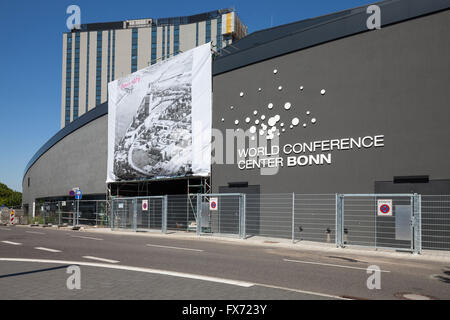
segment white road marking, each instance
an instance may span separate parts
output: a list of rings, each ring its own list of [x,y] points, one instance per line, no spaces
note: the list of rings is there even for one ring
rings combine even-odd
[[[366,272],[367,268],[358,267],[339,265],[331,264],[315,262],[306,261],[294,260],[287,259],[283,259],[283,261],[290,262],[308,264],[319,265],[333,267],[348,268],[350,269],[365,270]],[[385,270],[380,270],[380,272],[389,272],[391,271]]]
[[[193,251],[202,252],[205,250],[198,249],[186,248],[180,247],[166,246],[160,245],[148,244],[145,246],[153,247],[166,248],[171,249],[184,250]]]
[[[43,247],[35,247],[35,249],[45,251],[57,253],[62,251],[60,250],[52,249]]]
[[[72,236],[70,237],[77,238],[88,239],[92,240],[96,240],[100,241],[104,239],[91,237],[79,236]]]
[[[34,234],[38,234],[45,235],[45,233],[39,232],[29,231],[25,231],[25,232]]]
[[[22,243],[20,243],[9,241],[1,241],[6,244],[17,245],[22,245]]]
[[[11,231],[11,229],[7,228],[0,228],[0,230],[9,231]]]
[[[234,280],[193,274],[178,272],[130,266],[105,264],[86,262],[57,260],[35,259],[13,258],[0,258],[0,261],[21,262],[41,263],[58,264],[66,264],[113,269],[139,272],[171,276],[219,283],[249,288],[255,286],[259,286],[295,292],[305,294],[318,296],[344,300],[351,300],[349,299],[338,296],[316,292],[295,289],[264,284],[247,282],[238,280]]]
[[[277,289],[282,290],[295,292],[304,294],[320,296],[330,298],[344,300],[353,300],[351,299],[342,297],[329,294],[320,293],[316,292],[302,290],[289,288],[277,286],[270,285],[264,284],[255,283],[255,285],[265,287]]]
[[[96,260],[110,263],[119,263],[120,261],[108,259],[102,258],[91,256],[83,256],[83,258],[88,259]]]
[[[186,273],[170,271],[155,269],[139,267],[135,267],[122,265],[104,264],[87,262],[75,261],[54,260],[38,259],[9,258],[0,258],[0,261],[25,262],[45,263],[58,264],[64,264],[96,267],[132,271],[155,274],[184,278],[207,281],[212,282],[225,284],[238,286],[243,287],[251,287],[255,285],[254,283],[246,282],[237,280],[233,280],[215,277]]]

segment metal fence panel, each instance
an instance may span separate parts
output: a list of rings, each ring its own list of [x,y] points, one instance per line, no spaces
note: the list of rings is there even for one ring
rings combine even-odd
[[[100,201],[96,200],[79,200],[78,210],[79,210],[78,224],[83,225],[108,226],[107,202],[103,200]]]
[[[450,195],[422,195],[421,198],[422,206],[421,204],[422,212],[421,224],[422,228],[422,249],[443,250],[450,250]]]
[[[401,249],[413,251],[412,231],[413,199],[413,195],[401,195],[397,194],[381,195],[358,195],[344,194],[342,205],[343,223],[343,244],[348,245],[365,246],[383,248]],[[378,216],[378,200],[392,200],[391,216]],[[403,224],[404,219],[400,220],[399,215],[407,214],[408,225]],[[405,231],[409,235],[405,237]]]
[[[197,224],[199,233],[208,234],[236,235],[243,237],[244,235],[245,222],[243,220],[245,216],[244,201],[244,195],[240,194],[203,194],[197,196],[199,197],[197,215]],[[217,198],[217,204],[215,208],[210,208],[210,204],[211,198]]]
[[[144,197],[136,199],[136,230],[139,231],[162,230],[163,220],[163,198]]]
[[[70,201],[62,201],[58,202],[59,208],[59,213],[55,211],[55,214],[58,214],[58,223],[62,224],[73,225],[74,221],[73,220],[76,214],[77,208],[75,199]]]
[[[108,208],[108,201],[104,200],[71,200],[67,201],[55,201],[41,202],[36,205],[34,222],[42,224],[63,225],[73,225],[96,226],[105,227],[109,225],[109,219],[107,210]]]
[[[167,230],[190,231],[196,232],[196,223],[197,201],[197,196],[192,194],[186,194],[182,195],[167,195]]]
[[[149,196],[147,197],[125,198],[116,198],[112,199],[111,208],[112,217],[111,225],[111,229],[127,229],[135,231],[149,231],[156,230],[166,232],[167,228],[166,223],[167,205],[166,196]]]
[[[292,198],[293,194],[246,194],[246,236],[260,236],[291,239],[292,235],[292,211],[293,205]]]
[[[305,240],[319,242],[335,243],[336,239],[336,194],[295,194],[294,197],[294,240]]]
[[[111,224],[112,229],[133,229],[133,221],[134,203],[133,199],[123,199],[119,198],[117,199],[113,199],[111,204],[112,208],[113,217],[112,218],[112,226]]]

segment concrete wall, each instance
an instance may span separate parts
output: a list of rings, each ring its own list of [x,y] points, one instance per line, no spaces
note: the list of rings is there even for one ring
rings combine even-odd
[[[214,77],[213,127],[221,130],[241,128],[246,130],[251,126],[243,120],[250,116],[252,123],[256,118],[252,111],[258,110],[258,117],[263,114],[268,118],[279,113],[287,131],[280,135],[279,145],[320,140],[371,135],[384,135],[385,147],[354,150],[332,151],[332,164],[280,168],[278,174],[263,176],[258,169],[248,170],[239,170],[237,164],[216,164],[212,166],[212,181],[214,192],[231,182],[245,181],[252,185],[261,185],[261,193],[295,192],[302,193],[355,193],[374,192],[375,181],[392,181],[393,176],[429,175],[431,180],[450,179],[450,150],[448,146],[450,131],[448,123],[450,116],[448,83],[450,83],[450,43],[447,39],[450,26],[450,11],[431,15],[319,45],[222,74]],[[289,125],[293,117],[300,117],[300,125],[290,130]],[[283,107],[289,101],[293,107],[287,112]],[[312,116],[318,120],[314,125],[310,121]],[[271,111],[267,107],[269,103],[275,104]],[[325,95],[320,94],[321,89],[327,90]],[[239,127],[234,124],[234,120],[239,120]],[[302,123],[308,123],[304,129]]]
[[[107,114],[91,122],[67,136],[55,145],[40,157],[28,171],[23,180],[23,204],[29,204],[30,209],[34,200],[38,198],[57,196],[67,196],[70,190],[75,187],[80,187],[84,195],[93,194],[106,194],[107,152]],[[30,179],[30,185],[28,188],[28,176]]]

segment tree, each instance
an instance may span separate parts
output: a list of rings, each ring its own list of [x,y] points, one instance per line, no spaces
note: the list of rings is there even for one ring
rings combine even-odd
[[[22,193],[20,192],[15,191],[9,188],[4,184],[0,182],[0,206],[5,205],[3,206],[12,207],[21,206],[22,200]]]

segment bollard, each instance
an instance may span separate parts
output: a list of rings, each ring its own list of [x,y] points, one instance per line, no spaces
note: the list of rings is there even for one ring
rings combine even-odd
[[[327,228],[326,231],[327,239],[327,243],[330,243],[331,241],[331,232],[330,228]]]

